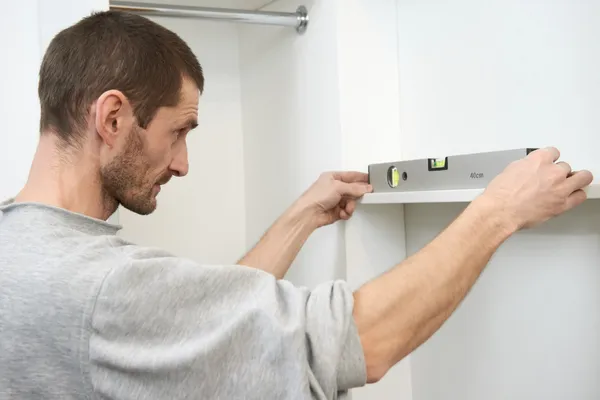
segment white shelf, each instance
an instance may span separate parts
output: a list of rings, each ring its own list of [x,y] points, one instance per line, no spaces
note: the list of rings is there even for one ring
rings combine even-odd
[[[470,202],[483,192],[483,189],[462,189],[458,190],[435,190],[425,191],[403,192],[396,192],[374,193],[366,194],[360,201],[361,204],[399,204],[422,203],[442,203],[465,202]],[[589,199],[600,199],[600,184],[596,183],[591,185],[585,189]]]

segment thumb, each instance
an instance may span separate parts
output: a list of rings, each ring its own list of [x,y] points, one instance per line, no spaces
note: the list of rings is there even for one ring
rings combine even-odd
[[[339,194],[343,196],[354,198],[359,198],[363,196],[363,195],[372,191],[372,187],[368,184],[363,182],[359,182],[349,183],[340,182],[339,189]]]

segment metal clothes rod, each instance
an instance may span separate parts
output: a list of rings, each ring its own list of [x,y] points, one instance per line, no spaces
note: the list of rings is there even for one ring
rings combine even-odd
[[[303,6],[299,6],[295,13],[256,11],[251,11],[221,8],[169,5],[140,2],[122,1],[110,1],[110,10],[124,11],[149,16],[163,16],[227,21],[256,24],[261,24],[294,27],[298,33],[305,33],[309,20],[307,9]]]

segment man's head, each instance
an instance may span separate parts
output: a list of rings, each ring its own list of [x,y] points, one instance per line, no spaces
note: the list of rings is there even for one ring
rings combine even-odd
[[[99,178],[104,194],[134,212],[149,215],[156,207],[156,196],[161,186],[173,176],[184,176],[188,170],[186,138],[188,132],[196,126],[199,95],[203,90],[204,80],[202,69],[193,53],[183,40],[167,29],[141,16],[110,11],[94,14],[57,34],[48,47],[41,66],[38,92],[41,105],[41,135],[57,135],[61,151],[70,152],[93,148],[93,153],[84,156],[97,158]]]

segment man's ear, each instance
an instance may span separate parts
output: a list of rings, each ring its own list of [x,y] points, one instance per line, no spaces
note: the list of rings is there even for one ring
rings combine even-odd
[[[112,148],[119,137],[124,135],[131,131],[134,121],[133,110],[130,103],[126,97],[121,91],[115,90],[110,90],[103,93],[98,99],[95,104],[95,125],[96,131],[104,143],[108,146]]]

